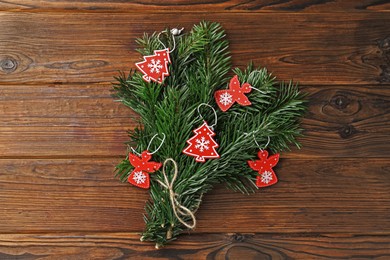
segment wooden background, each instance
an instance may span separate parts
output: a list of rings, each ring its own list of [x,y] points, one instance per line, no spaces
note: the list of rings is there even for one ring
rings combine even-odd
[[[0,259],[120,259],[124,258],[231,259],[296,259],[390,258],[390,18],[390,0],[330,0],[199,1],[174,0],[162,1],[141,0],[137,1],[61,0],[0,0]],[[243,66],[252,59],[256,65],[265,66],[281,79],[299,81],[303,91],[309,93],[309,111],[303,121],[306,136],[302,138],[303,150],[284,153],[276,170],[281,182],[252,196],[242,195],[217,187],[205,197],[198,214],[198,228],[162,250],[154,250],[154,244],[139,242],[139,234],[144,226],[142,215],[148,193],[115,180],[113,171],[116,164],[125,154],[126,131],[134,126],[130,111],[110,97],[112,77],[120,70],[128,71],[141,57],[134,50],[134,40],[145,32],[159,31],[167,26],[189,28],[203,19],[221,22],[230,40],[234,66]]]

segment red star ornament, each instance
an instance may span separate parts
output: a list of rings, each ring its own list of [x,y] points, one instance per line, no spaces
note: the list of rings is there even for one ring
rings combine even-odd
[[[169,76],[168,65],[171,61],[170,62],[169,48],[161,50],[155,50],[154,55],[144,56],[143,55],[144,61],[136,63],[137,68],[144,74],[143,79],[148,82],[153,81],[157,82],[161,84],[165,77]]]
[[[184,154],[195,157],[197,162],[205,162],[205,158],[219,158],[219,155],[215,149],[219,146],[217,142],[212,138],[215,134],[208,125],[205,120],[204,123],[198,128],[193,131],[195,135],[187,141],[188,145],[183,151]]]
[[[259,175],[258,177],[257,175],[256,185],[259,187],[265,187],[276,184],[278,180],[276,175],[272,168],[278,163],[280,154],[275,154],[268,157],[268,152],[265,150],[261,150],[257,153],[260,160],[250,161],[248,161],[248,164],[252,170],[258,171]]]
[[[251,103],[248,98],[245,94],[250,93],[252,89],[250,84],[249,83],[245,83],[241,86],[237,75],[235,75],[230,81],[229,85],[229,89],[221,90],[219,90],[214,93],[214,97],[216,101],[217,104],[221,110],[225,112],[226,111],[236,102],[243,106],[247,106],[251,105]]]
[[[149,173],[152,173],[158,170],[162,165],[161,163],[150,161],[152,157],[151,153],[147,151],[143,151],[145,152],[142,152],[141,157],[139,157],[134,154],[130,153],[129,156],[129,160],[131,164],[134,168],[128,178],[128,182],[133,185],[144,189],[148,189],[150,186],[150,180]]]

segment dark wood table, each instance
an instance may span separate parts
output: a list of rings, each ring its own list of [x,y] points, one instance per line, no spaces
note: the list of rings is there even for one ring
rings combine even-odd
[[[320,259],[369,258],[390,259],[390,1],[365,0],[361,1],[341,0],[241,1],[187,1],[183,0],[153,1],[86,0],[64,1],[7,0],[0,3],[0,259],[120,259],[124,258],[231,259]],[[243,67],[250,59],[257,65],[265,66],[281,80],[293,79],[299,82],[303,91],[308,93],[309,110],[302,122],[306,137],[301,138],[303,149],[284,153],[276,171],[281,181],[277,185],[250,196],[240,194],[218,187],[204,197],[204,202],[197,213],[198,225],[196,230],[160,250],[156,250],[153,243],[139,242],[139,234],[144,227],[143,210],[148,193],[114,179],[114,167],[125,154],[126,131],[137,124],[129,118],[133,113],[110,97],[111,83],[118,70],[129,71],[141,57],[135,51],[135,39],[144,33],[161,30],[168,26],[189,28],[203,19],[220,22],[227,31],[234,66]]]

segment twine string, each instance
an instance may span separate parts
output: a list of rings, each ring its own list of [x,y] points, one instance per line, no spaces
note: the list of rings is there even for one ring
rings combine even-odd
[[[179,221],[181,223],[188,228],[191,229],[195,228],[196,224],[196,219],[194,213],[186,207],[180,204],[180,203],[177,199],[177,195],[174,191],[173,186],[178,174],[178,168],[177,163],[171,158],[169,158],[164,161],[162,173],[163,173],[165,183],[159,180],[157,180],[157,181],[160,185],[168,190],[171,204],[174,214]],[[174,174],[172,178],[171,182],[169,182],[168,177],[165,171],[166,165],[168,162],[172,162],[174,166]],[[190,223],[185,221],[182,217],[183,216],[185,217],[188,216],[192,219]]]

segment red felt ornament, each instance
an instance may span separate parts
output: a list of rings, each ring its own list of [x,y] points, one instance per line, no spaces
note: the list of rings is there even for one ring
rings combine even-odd
[[[272,168],[278,163],[279,159],[279,154],[275,154],[268,157],[268,152],[265,150],[261,150],[257,153],[260,160],[251,161],[247,161],[251,169],[258,171],[259,175],[258,177],[257,175],[256,185],[259,187],[266,187],[277,183],[278,180],[276,175]]]
[[[217,142],[212,138],[215,134],[205,120],[204,123],[198,128],[193,131],[195,135],[187,141],[188,145],[183,151],[183,153],[192,156],[196,157],[196,162],[205,162],[205,158],[219,158],[219,155],[215,149],[219,146]]]
[[[249,83],[245,83],[241,86],[237,75],[235,75],[230,81],[229,85],[229,89],[221,90],[219,90],[214,93],[214,97],[216,101],[217,104],[221,110],[225,112],[226,111],[236,102],[243,106],[247,106],[251,105],[251,103],[248,98],[245,94],[250,93],[252,89],[251,85]]]
[[[142,152],[141,156],[139,157],[136,155],[132,153],[129,154],[129,160],[131,164],[134,168],[128,178],[128,182],[136,186],[141,188],[148,189],[150,186],[150,180],[149,173],[152,173],[158,170],[162,165],[161,163],[150,161],[152,157],[152,153],[146,150],[146,151]]]
[[[163,81],[166,76],[169,76],[168,65],[171,61],[170,62],[169,48],[166,48],[162,50],[155,50],[154,55],[144,56],[144,61],[136,63],[137,68],[144,74],[143,79],[148,82],[153,81],[160,83]]]

